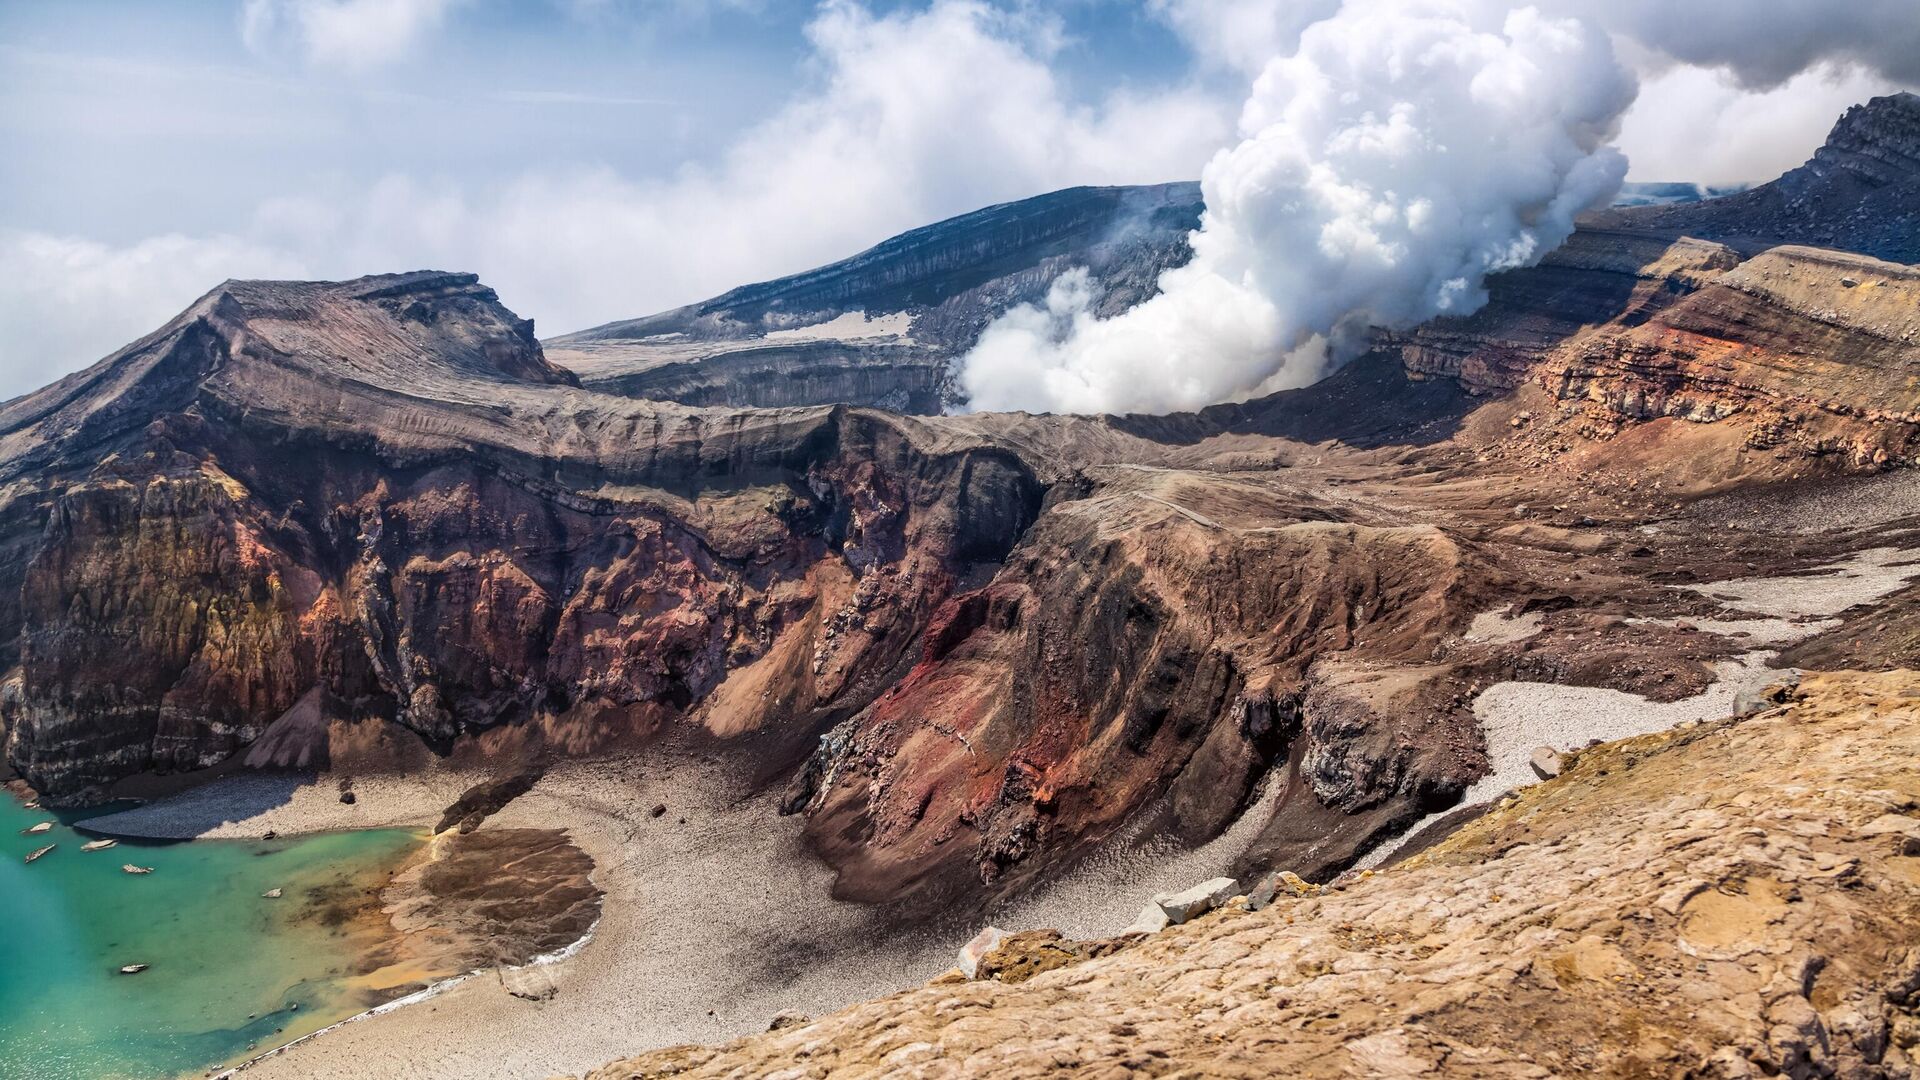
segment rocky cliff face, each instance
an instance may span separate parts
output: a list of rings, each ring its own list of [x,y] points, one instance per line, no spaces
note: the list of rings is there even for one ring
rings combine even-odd
[[[1608,211],[1587,219],[1568,244],[1531,269],[1501,275],[1490,283],[1491,303],[1470,318],[1436,320],[1405,334],[1381,335],[1380,347],[1399,355],[1412,374],[1455,378],[1473,394],[1503,394],[1530,382],[1548,390],[1570,415],[1541,426],[1541,441],[1559,440],[1566,429],[1602,439],[1638,421],[1665,416],[1741,427],[1753,449],[1841,457],[1852,467],[1914,461],[1916,403],[1905,373],[1920,355],[1913,261],[1920,259],[1920,98],[1904,93],[1850,109],[1808,165],[1753,191],[1701,202]]]
[[[467,276],[419,275],[328,285],[229,283],[164,330],[81,375],[6,408],[5,585],[10,593],[6,664],[17,669],[8,755],[27,780],[54,798],[86,798],[131,772],[206,767],[258,738],[300,702],[339,723],[365,718],[394,722],[439,745],[482,728],[577,716],[602,738],[676,716],[816,614],[812,589],[847,591],[867,571],[900,581],[867,631],[872,642],[780,706],[798,713],[848,707],[908,649],[917,614],[936,606],[971,561],[999,557],[1037,511],[1042,488],[1016,459],[962,444],[930,451],[884,417],[833,411],[716,418],[580,394],[542,358],[527,329]]]
[[[1901,92],[1852,107],[1837,122],[1824,145],[1801,167],[1749,191],[1702,202],[1606,212],[1595,219],[1606,226],[1627,224],[1725,241],[1749,251],[1782,242],[1840,249],[1899,263],[1920,262],[1920,96]]]
[[[136,774],[204,768],[247,748],[249,765],[329,763],[348,770],[413,763],[405,747],[466,754],[576,753],[698,733],[785,785],[816,849],[840,868],[843,894],[875,899],[940,885],[969,893],[1013,891],[1146,813],[1189,842],[1214,835],[1254,801],[1258,780],[1283,761],[1293,777],[1260,847],[1342,866],[1385,831],[1451,799],[1481,768],[1461,688],[1515,656],[1478,648],[1436,659],[1449,637],[1540,559],[1561,563],[1559,535],[1492,536],[1441,500],[1399,491],[1457,453],[1407,454],[1472,400],[1378,363],[1358,365],[1311,391],[1191,417],[1146,421],[1020,417],[908,418],[854,409],[698,410],[583,391],[542,360],[525,327],[469,276],[420,274],[335,284],[229,283],[148,339],[4,411],[0,581],[8,590],[8,759],[49,801],[90,801]],[[1608,542],[1585,543],[1595,591],[1623,588]],[[1683,649],[1641,668],[1684,681],[1698,660]]]

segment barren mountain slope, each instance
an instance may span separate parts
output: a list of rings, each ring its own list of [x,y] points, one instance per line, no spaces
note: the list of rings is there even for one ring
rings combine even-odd
[[[1039,300],[1056,276],[1075,266],[1087,266],[1099,293],[1096,314],[1114,314],[1152,294],[1159,272],[1188,258],[1186,233],[1198,224],[1201,207],[1197,184],[1132,188],[1075,188],[980,211],[900,235],[852,258],[792,277],[744,287],[700,304],[552,339],[549,353],[599,390],[692,404],[773,405],[853,403],[913,412],[936,411],[952,393],[944,366],[973,342],[988,321],[1014,304]],[[1550,257],[1546,267],[1509,273],[1494,280],[1495,307],[1469,325],[1493,328],[1502,345],[1524,351],[1557,341],[1576,328],[1613,320],[1632,285],[1594,272],[1634,273],[1656,251],[1686,236],[1713,240],[1686,258],[1716,270],[1780,244],[1808,245],[1903,263],[1920,262],[1920,97],[1897,93],[1853,108],[1835,124],[1826,144],[1802,167],[1752,190],[1706,193],[1691,185],[1628,185],[1615,208],[1586,216],[1569,249]],[[1519,304],[1518,319],[1500,301]],[[1514,357],[1483,356],[1498,365]],[[1662,299],[1642,292],[1640,304]]]
[[[689,307],[564,335],[546,343],[554,360],[580,373],[588,386],[612,393],[702,405],[777,406],[844,402],[918,413],[939,412],[948,395],[945,365],[972,342],[992,318],[1016,304],[1041,300],[1054,278],[1077,265],[1088,268],[1097,291],[1096,311],[1113,314],[1151,296],[1160,272],[1189,258],[1186,234],[1199,225],[1201,202],[1197,183],[1132,187],[1073,188],[985,209],[899,235],[848,259],[798,275],[743,287]]]

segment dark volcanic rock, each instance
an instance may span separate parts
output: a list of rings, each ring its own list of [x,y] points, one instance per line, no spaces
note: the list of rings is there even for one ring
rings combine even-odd
[[[132,772],[202,768],[233,754],[286,715],[310,761],[352,724],[395,722],[438,744],[504,722],[586,724],[589,742],[679,715],[815,614],[813,589],[850,590],[859,575],[885,604],[857,633],[874,646],[811,678],[815,690],[766,709],[800,717],[847,707],[840,694],[870,694],[966,565],[1003,554],[1037,512],[1043,487],[1017,458],[962,437],[939,444],[882,416],[822,409],[795,413],[711,415],[580,393],[543,359],[528,329],[468,276],[421,274],[337,284],[229,283],[164,329],[80,374],[0,409],[0,586],[21,600],[0,609],[0,666],[22,673],[9,708],[9,758],[35,787],[58,799],[88,798]]]
[[[531,789],[541,779],[542,771],[535,769],[475,785],[469,789],[444,812],[433,832],[441,833],[457,827],[461,833],[470,833],[488,818]]]

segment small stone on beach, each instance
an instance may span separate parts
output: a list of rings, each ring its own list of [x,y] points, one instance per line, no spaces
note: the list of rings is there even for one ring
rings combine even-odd
[[[774,1016],[767,1030],[771,1032],[794,1027],[804,1026],[812,1022],[812,1018],[808,1015],[797,1010],[788,1009],[782,1011]]]

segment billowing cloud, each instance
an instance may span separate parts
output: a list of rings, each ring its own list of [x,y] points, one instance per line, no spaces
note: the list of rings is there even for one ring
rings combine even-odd
[[[1445,2],[1382,1],[1350,5],[1301,33],[1297,52],[1269,62],[1242,111],[1240,143],[1212,158],[1201,178],[1207,209],[1190,264],[1164,274],[1159,295],[1121,316],[1102,320],[1086,312],[1086,293],[1064,278],[1042,308],[1024,307],[993,324],[960,366],[960,378],[974,408],[1087,412],[1168,411],[1197,407],[1255,390],[1305,384],[1318,377],[1329,341],[1337,350],[1370,326],[1408,326],[1438,314],[1471,312],[1483,302],[1486,275],[1535,261],[1571,234],[1574,214],[1612,197],[1625,172],[1625,159],[1607,143],[1635,88],[1602,33],[1578,21],[1547,18],[1528,8],[1501,14]]]
[[[1574,215],[1615,193],[1626,161],[1611,145],[1637,90],[1614,44],[1659,85],[1660,99],[1627,119],[1627,142],[1649,155],[1640,175],[1670,180],[1768,179],[1805,154],[1844,104],[1823,90],[1856,91],[1885,79],[1920,80],[1920,25],[1910,0],[1869,0],[1840,6],[1803,0],[1535,0],[1531,6],[1479,0],[1156,0],[1152,6],[1203,55],[1228,70],[1261,71],[1241,116],[1241,143],[1214,156],[1202,177],[1207,207],[1191,264],[1165,274],[1154,299],[1112,320],[1091,317],[1079,278],[1063,278],[1044,304],[1021,307],[991,325],[956,369],[973,408],[1167,412],[1310,382],[1349,353],[1368,327],[1404,327],[1441,314],[1468,314],[1484,303],[1487,274],[1532,264],[1570,235]],[[1717,136],[1739,138],[1707,161]]]
[[[1310,25],[1334,14],[1341,7],[1341,0],[1150,0],[1149,8],[1180,33],[1203,61],[1255,75],[1274,57],[1290,54],[1296,49],[1301,32]]]

